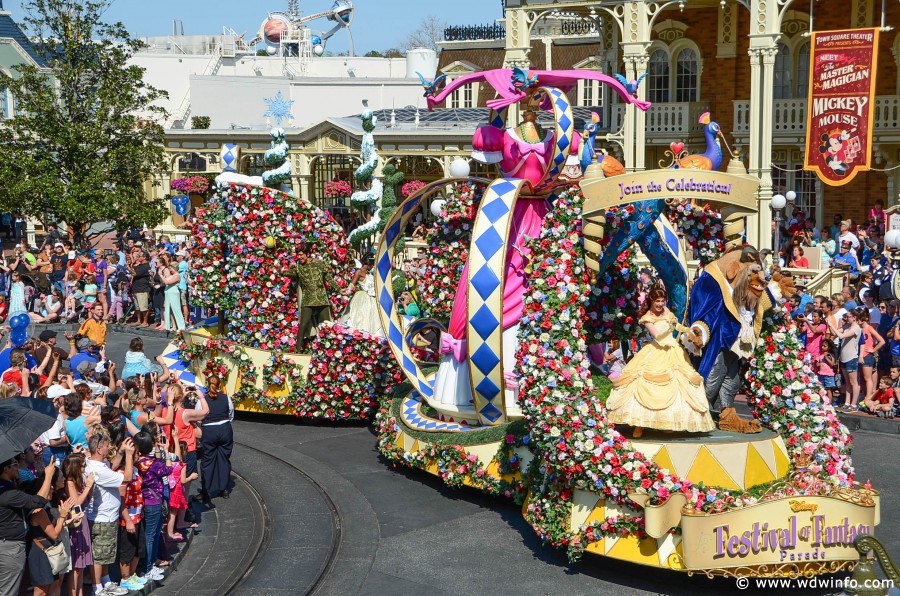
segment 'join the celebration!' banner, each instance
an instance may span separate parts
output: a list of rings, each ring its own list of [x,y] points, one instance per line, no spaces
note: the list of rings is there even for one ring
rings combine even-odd
[[[870,169],[877,54],[879,29],[872,28],[814,33],[812,40],[810,93],[809,97],[806,156],[805,169],[816,171],[821,180],[827,184],[837,186],[850,182],[858,172]]]

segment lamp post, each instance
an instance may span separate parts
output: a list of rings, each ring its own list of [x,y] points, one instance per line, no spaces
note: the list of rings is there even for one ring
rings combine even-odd
[[[784,210],[788,203],[793,207],[796,200],[796,193],[793,191],[788,191],[786,195],[778,194],[774,195],[770,202],[770,206],[774,214],[775,232],[774,253],[779,256],[775,263],[780,265],[781,243],[781,231],[782,215]]]

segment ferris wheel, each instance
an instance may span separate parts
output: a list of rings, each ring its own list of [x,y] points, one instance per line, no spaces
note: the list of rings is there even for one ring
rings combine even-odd
[[[353,40],[350,28],[354,15],[354,8],[352,0],[335,0],[329,10],[300,17],[299,0],[288,0],[288,11],[271,12],[261,25],[256,38],[249,42],[250,47],[264,41],[268,53],[272,55],[278,54],[294,53],[295,48],[301,53],[300,46],[308,45],[314,55],[319,56],[324,54],[328,40],[341,30],[345,30],[348,36],[349,54],[354,56]],[[321,31],[310,28],[305,24],[320,19],[325,19],[334,23],[333,27],[327,31]]]

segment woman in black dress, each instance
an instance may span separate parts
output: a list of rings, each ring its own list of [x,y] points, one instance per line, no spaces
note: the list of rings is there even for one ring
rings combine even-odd
[[[45,550],[61,540],[69,540],[68,534],[63,534],[63,530],[71,520],[67,519],[75,503],[74,498],[62,501],[57,496],[64,495],[65,481],[61,472],[54,466],[45,467],[44,481],[38,490],[37,480],[31,482],[25,490],[48,498],[49,502],[44,508],[32,511],[30,516],[26,546],[28,571],[35,596],[47,596],[59,593],[64,574],[54,574]],[[83,518],[83,513],[79,513],[79,519]]]
[[[209,412],[202,422],[202,438],[201,442],[203,450],[201,465],[203,491],[202,496],[204,500],[219,496],[226,498],[230,495],[231,456],[233,448],[233,432],[231,422],[234,416],[234,407],[230,397],[221,391],[221,379],[213,375],[208,382],[207,400]]]

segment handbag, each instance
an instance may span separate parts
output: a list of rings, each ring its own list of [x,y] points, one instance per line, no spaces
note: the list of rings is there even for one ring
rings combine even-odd
[[[43,547],[40,539],[33,539],[36,546],[42,550],[47,556],[53,575],[59,575],[68,571],[71,567],[71,558],[66,546],[69,541],[69,536],[67,528],[63,528],[58,537],[56,543],[49,547]]]

